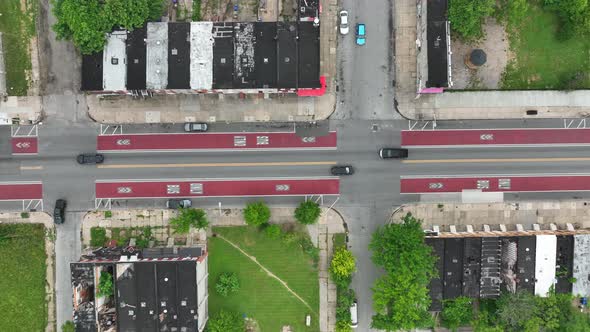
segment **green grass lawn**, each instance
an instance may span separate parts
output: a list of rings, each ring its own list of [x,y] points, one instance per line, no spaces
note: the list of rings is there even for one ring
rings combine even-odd
[[[0,225],[0,269],[3,273],[0,283],[0,311],[2,315],[0,322],[0,331],[29,331],[33,332],[44,331],[47,323],[47,308],[45,294],[46,255],[44,247],[45,230],[42,225],[20,224]]]
[[[557,16],[552,12],[542,9],[538,2],[530,1],[529,6],[529,12],[525,21],[517,28],[509,27],[508,30],[512,52],[515,54],[515,61],[509,64],[505,70],[502,85],[502,89],[575,89],[590,88],[589,74],[590,70],[590,38],[574,37],[566,41],[557,40],[557,32],[559,27]]]
[[[213,231],[220,234],[240,247],[249,254],[255,256],[260,263],[284,281],[316,311],[312,312],[277,281],[270,277],[253,262],[233,247],[223,240],[213,237],[209,239],[209,311],[212,316],[221,309],[225,309],[239,312],[256,320],[260,327],[261,331],[279,331],[283,325],[290,325],[296,331],[318,331],[319,295],[318,273],[311,259],[303,252],[297,243],[286,244],[280,239],[270,239],[253,227],[216,227]],[[225,298],[217,294],[214,287],[218,277],[221,272],[234,272],[238,274],[240,282],[240,290],[236,293]],[[308,313],[312,315],[312,327],[305,327],[305,317]]]
[[[31,63],[29,51],[29,43],[31,38],[35,33],[35,19],[38,6],[38,0],[27,0],[27,12],[22,12],[20,5],[20,0],[0,0],[0,31],[3,32],[3,46],[6,70],[7,91],[9,95],[15,95],[19,96],[26,95],[29,84],[27,78],[27,73],[31,68]]]

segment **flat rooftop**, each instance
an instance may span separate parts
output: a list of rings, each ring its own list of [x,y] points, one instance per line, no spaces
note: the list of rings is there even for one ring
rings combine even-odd
[[[428,70],[428,79],[426,83],[426,87],[448,87],[448,57],[447,38],[450,32],[447,29],[447,21],[446,14],[448,5],[446,0],[428,0],[427,5],[427,48]]]

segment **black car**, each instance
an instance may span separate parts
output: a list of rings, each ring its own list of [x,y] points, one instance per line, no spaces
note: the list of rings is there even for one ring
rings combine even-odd
[[[354,174],[354,170],[352,166],[348,165],[336,165],[338,166],[333,166],[331,169],[331,174],[334,175],[338,176],[339,175],[350,175]]]
[[[192,206],[192,204],[191,200],[187,199],[169,199],[166,203],[166,207],[170,209],[188,208]]]
[[[57,224],[63,224],[65,220],[65,211],[67,203],[64,199],[58,199],[55,204],[54,213],[54,223]]]
[[[77,156],[77,162],[80,164],[100,164],[104,162],[104,155],[100,154],[81,154]]]
[[[407,149],[399,148],[384,148],[380,149],[379,154],[380,158],[385,159],[396,158],[400,159],[409,157],[408,156],[408,151]]]

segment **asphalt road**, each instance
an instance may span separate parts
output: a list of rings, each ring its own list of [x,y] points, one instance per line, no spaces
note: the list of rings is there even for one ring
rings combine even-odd
[[[51,211],[54,200],[62,197],[69,201],[68,223],[58,226],[57,263],[58,320],[61,322],[71,316],[71,302],[68,277],[69,262],[79,257],[79,225],[84,211],[94,209],[94,180],[103,179],[209,178],[228,177],[307,177],[329,175],[329,166],[267,166],[272,162],[324,162],[353,165],[356,170],[355,176],[341,177],[341,196],[335,206],[346,218],[350,233],[350,246],[358,260],[358,268],[353,283],[359,302],[360,329],[366,330],[372,314],[370,287],[380,272],[371,263],[367,247],[375,228],[385,223],[392,210],[404,203],[421,199],[419,195],[399,195],[399,176],[417,175],[502,174],[587,173],[588,161],[570,161],[554,158],[590,157],[586,147],[493,148],[415,149],[410,151],[409,163],[392,160],[381,160],[376,153],[383,146],[400,146],[400,130],[408,128],[408,121],[380,121],[360,120],[330,121],[330,129],[338,131],[338,149],[333,151],[290,151],[268,152],[263,151],[156,153],[118,153],[106,155],[105,168],[78,165],[74,159],[78,153],[95,151],[99,126],[89,122],[77,122],[73,119],[57,118],[41,125],[39,131],[39,155],[24,157],[11,156],[5,139],[0,146],[0,181],[43,180],[45,211]],[[181,132],[179,126],[123,126],[124,132]],[[164,200],[116,201],[113,208],[142,207],[164,207]],[[266,131],[283,127],[275,124],[263,127],[224,124],[217,127],[212,125],[212,130],[235,131],[251,130]],[[497,126],[514,127],[526,126],[537,127],[558,127],[562,122],[555,120],[534,122],[498,122]],[[512,194],[507,199],[571,197],[588,197],[587,193],[556,194]],[[224,207],[242,206],[247,199],[202,199],[197,204],[203,206],[216,206],[221,202]],[[439,123],[437,128],[454,128],[479,127],[485,123]],[[300,198],[272,198],[269,203],[285,205],[296,205]],[[171,167],[167,164],[196,164],[181,168]],[[20,166],[41,166],[41,169],[23,170]],[[2,127],[0,133],[6,139],[11,133]],[[253,163],[253,166],[231,167],[237,163]],[[472,162],[473,159],[490,159],[494,162]],[[523,158],[536,158],[534,162],[521,161]],[[1,205],[7,209],[21,207]],[[151,167],[138,169],[138,165]],[[227,167],[218,167],[221,162]]]

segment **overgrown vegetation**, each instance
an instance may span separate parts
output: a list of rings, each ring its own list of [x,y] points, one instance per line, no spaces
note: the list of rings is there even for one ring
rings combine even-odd
[[[490,16],[494,11],[495,0],[449,0],[448,11],[448,18],[451,24],[452,29],[462,40],[469,41],[477,40],[483,37],[483,32],[482,25],[486,17]]]
[[[572,305],[573,296],[569,294],[556,294],[552,288],[547,297],[539,297],[525,291],[513,293],[505,293],[497,300],[490,299],[480,301],[479,311],[475,319],[472,323],[475,331],[523,331],[527,332],[546,331],[573,332],[590,332],[590,316],[580,312]]]
[[[51,0],[53,5],[53,12],[58,22],[53,26],[58,39],[72,40],[83,54],[89,54],[103,50],[106,43],[105,34],[110,32],[117,27],[129,30],[142,27],[146,21],[159,19],[162,14],[164,6],[164,0]]]
[[[373,262],[384,269],[386,274],[377,280],[373,288],[373,302],[376,313],[373,317],[371,324],[373,328],[389,330],[407,330],[431,325],[431,317],[428,311],[430,300],[427,287],[430,281],[436,274],[434,265],[436,260],[432,253],[432,249],[424,243],[424,233],[421,227],[421,221],[408,214],[402,218],[402,223],[394,223],[378,228],[373,235],[369,248],[371,249]]]
[[[236,312],[257,322],[259,326],[258,331],[280,331],[284,325],[290,325],[293,331],[302,331],[315,332],[319,331],[318,321],[319,317],[319,295],[318,272],[311,259],[301,248],[299,239],[305,236],[297,228],[301,225],[293,224],[288,226],[284,225],[283,237],[277,239],[269,238],[262,228],[249,226],[233,227],[214,227],[213,232],[222,236],[238,246],[282,280],[311,306],[311,310],[295,297],[281,284],[275,279],[270,277],[251,260],[228,243],[216,236],[209,238],[209,266],[210,280],[217,280],[221,273],[232,272],[236,274],[240,282],[240,290],[225,297],[217,293],[214,282],[209,283],[209,312],[215,313],[221,310]],[[305,326],[305,317],[308,313],[312,315],[312,324],[309,328]],[[290,239],[285,241],[287,233]]]
[[[219,312],[211,317],[210,318],[207,325],[207,332],[243,332],[246,330],[245,321],[239,313],[224,310],[220,310]]]
[[[0,270],[3,274],[0,280],[0,310],[3,316],[0,320],[0,331],[45,331],[47,323],[46,283],[45,279],[46,275],[45,228],[39,224],[0,224]]]
[[[0,30],[3,34],[2,41],[5,65],[6,77],[6,86],[8,95],[21,96],[27,95],[29,84],[29,77],[31,69],[31,60],[29,46],[32,37],[35,36],[35,23],[38,11],[39,2],[35,0],[1,0],[0,5]],[[22,10],[21,4],[24,4],[25,10]]]
[[[306,225],[315,224],[318,220],[321,214],[321,210],[320,205],[312,201],[305,201],[300,203],[298,207],[295,211],[295,218],[301,223]]]
[[[459,297],[452,300],[447,300],[443,301],[443,309],[441,314],[443,326],[450,329],[454,331],[461,326],[468,325],[472,321],[473,317],[473,313],[472,300],[467,297]]]
[[[180,234],[185,234],[189,232],[191,227],[198,229],[204,229],[208,227],[209,223],[207,219],[206,213],[203,209],[185,208],[181,208],[178,215],[175,217],[170,219],[169,223],[175,233]]]
[[[113,295],[114,293],[113,281],[113,277],[112,274],[106,271],[101,271],[99,279],[99,282],[97,290],[97,296],[100,297],[109,297]]]
[[[355,299],[354,291],[350,287],[352,279],[352,275],[355,270],[355,259],[351,252],[346,249],[345,234],[334,235],[333,241],[334,253],[331,261],[329,270],[332,279],[336,285],[337,289],[336,325],[335,332],[348,332],[352,331],[351,324],[351,319],[350,308]]]
[[[200,21],[202,20],[201,11],[201,0],[193,0],[192,7],[192,21]]]
[[[253,226],[262,226],[268,223],[270,218],[271,214],[270,210],[266,203],[261,201],[257,202],[248,203],[244,211],[244,218],[247,224]]]
[[[71,321],[67,321],[63,323],[61,328],[62,330],[62,332],[75,332],[75,324]]]
[[[104,218],[111,218],[112,216],[112,211],[108,210],[106,211],[104,211]]]
[[[91,247],[101,247],[105,245],[107,241],[106,230],[105,228],[101,227],[92,227],[90,233],[91,237],[90,242]]]

